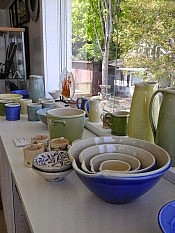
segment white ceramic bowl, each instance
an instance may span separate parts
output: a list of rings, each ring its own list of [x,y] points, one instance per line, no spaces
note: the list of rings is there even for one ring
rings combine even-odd
[[[128,145],[118,144],[99,144],[101,145],[96,145],[89,147],[85,149],[79,154],[79,158],[80,162],[83,162],[84,160],[85,165],[89,171],[91,169],[90,166],[92,165],[92,161],[91,160],[94,156],[99,155],[97,158],[99,161],[94,168],[94,172],[98,172],[100,163],[104,161],[105,160],[104,156],[100,161],[100,155],[98,154],[109,153],[120,153],[129,155],[134,157],[139,160],[141,164],[141,170],[140,168],[139,172],[144,172],[149,170],[155,166],[155,162],[156,162],[155,158],[152,154],[145,150],[140,148]],[[114,155],[113,159],[115,157]]]
[[[54,90],[47,92],[55,99],[59,99],[61,94],[62,90]]]
[[[128,163],[124,161],[120,160],[106,160],[102,162],[99,167],[99,171],[109,172],[113,171],[111,172],[127,172],[131,170],[131,165]]]
[[[19,94],[14,94],[6,93],[4,94],[0,94],[0,99],[3,100],[11,100],[15,102],[20,100],[18,99],[21,99],[23,96]]]
[[[70,168],[66,170],[58,172],[46,172],[38,170],[37,168],[33,166],[32,168],[34,172],[35,172],[40,176],[46,180],[52,182],[58,182],[64,179],[66,175],[67,176],[72,170],[72,168]]]
[[[95,156],[91,159],[89,163],[90,163],[91,171],[95,173],[100,171],[100,167],[103,162],[110,160],[118,160],[126,162],[129,164],[130,164],[131,168],[129,172],[136,172],[140,170],[141,164],[140,160],[133,156],[127,154],[117,153],[103,153]]]
[[[33,158],[33,160],[32,165],[36,168],[41,171],[50,172],[54,172],[63,171],[68,169],[72,166],[71,163],[70,158],[69,160],[67,151],[51,151],[47,152],[44,152],[37,155]]]
[[[81,170],[81,164],[79,160],[79,154],[85,149],[91,146],[103,144],[117,144],[128,145],[140,148],[145,150],[150,153],[155,157],[156,161],[156,169],[153,170],[148,172],[142,172],[135,174],[126,174],[124,175],[131,176],[144,176],[148,174],[157,173],[155,172],[160,172],[168,167],[171,162],[171,160],[169,154],[162,148],[156,145],[146,141],[133,138],[118,136],[106,136],[102,137],[95,137],[79,140],[72,144],[72,145],[69,149],[68,153],[71,160],[76,162],[76,166]],[[93,175],[98,175],[96,174],[90,174]]]

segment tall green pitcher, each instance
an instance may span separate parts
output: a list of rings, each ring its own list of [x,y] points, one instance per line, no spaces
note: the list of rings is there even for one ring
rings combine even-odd
[[[173,166],[175,166],[175,87],[170,87],[168,88],[162,89],[155,91],[151,99],[150,104],[150,121],[154,136],[155,140],[155,143],[165,149],[170,155],[173,161]],[[160,106],[159,116],[157,124],[154,123],[152,111],[154,99],[155,99],[158,93],[162,93],[163,96],[161,105]]]
[[[158,88],[158,86],[156,82],[143,82],[135,84],[135,87],[132,99],[129,117],[128,124],[128,136],[131,137],[144,140],[151,142],[154,142],[154,138],[149,118],[149,110],[150,100],[153,94]],[[153,105],[153,121],[157,123],[159,107],[159,99],[155,98]]]

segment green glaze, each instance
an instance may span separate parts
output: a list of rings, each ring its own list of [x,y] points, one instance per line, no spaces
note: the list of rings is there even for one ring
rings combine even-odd
[[[111,114],[111,134],[119,136],[126,136],[128,133],[128,120],[129,112],[125,111],[117,111],[119,112],[115,112]]]
[[[154,136],[154,139],[155,143],[165,149],[170,155],[173,161],[173,167],[175,164],[175,87],[171,87],[163,90],[159,90],[154,93],[151,100],[150,105],[150,120]],[[159,114],[158,122],[156,125],[154,121],[153,122],[152,106],[153,102],[156,97],[158,93],[162,93],[163,95],[162,103],[161,104]]]
[[[135,84],[135,87],[132,99],[129,118],[128,123],[128,136],[131,137],[140,139],[145,140],[150,142],[154,142],[154,138],[149,118],[149,108],[150,100],[153,94],[157,89],[158,87],[157,83],[153,82],[140,82],[142,83]],[[157,122],[158,117],[159,105],[159,99],[156,97],[153,104],[154,119],[154,122]]]
[[[0,100],[0,116],[5,116],[5,104],[7,103],[11,103],[14,101],[10,100]]]
[[[50,140],[56,138],[64,137],[64,138],[68,139],[70,144],[75,140],[82,138],[84,128],[85,120],[85,112],[81,111],[84,113],[74,116],[58,116],[56,117],[49,114],[47,116],[48,127],[50,138]]]

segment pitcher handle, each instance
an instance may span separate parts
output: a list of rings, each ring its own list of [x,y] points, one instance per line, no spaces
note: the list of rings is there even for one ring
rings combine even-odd
[[[153,105],[155,96],[159,93],[160,93],[164,94],[164,90],[162,89],[158,89],[160,90],[155,91],[152,96],[150,100],[149,109],[149,117],[150,123],[154,138],[155,140],[156,135],[157,127],[153,119],[154,119],[153,114],[153,110],[152,112],[153,108]]]
[[[88,117],[89,113],[88,108],[88,104],[91,102],[89,100],[85,102],[84,109]]]

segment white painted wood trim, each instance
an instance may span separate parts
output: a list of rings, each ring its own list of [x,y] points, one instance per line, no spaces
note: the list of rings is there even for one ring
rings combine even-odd
[[[45,90],[46,97],[48,95],[48,91],[60,88],[59,87],[59,77],[61,73],[65,68],[70,71],[71,67],[71,36],[71,0],[42,0],[42,16],[43,38],[43,44],[44,66]]]

